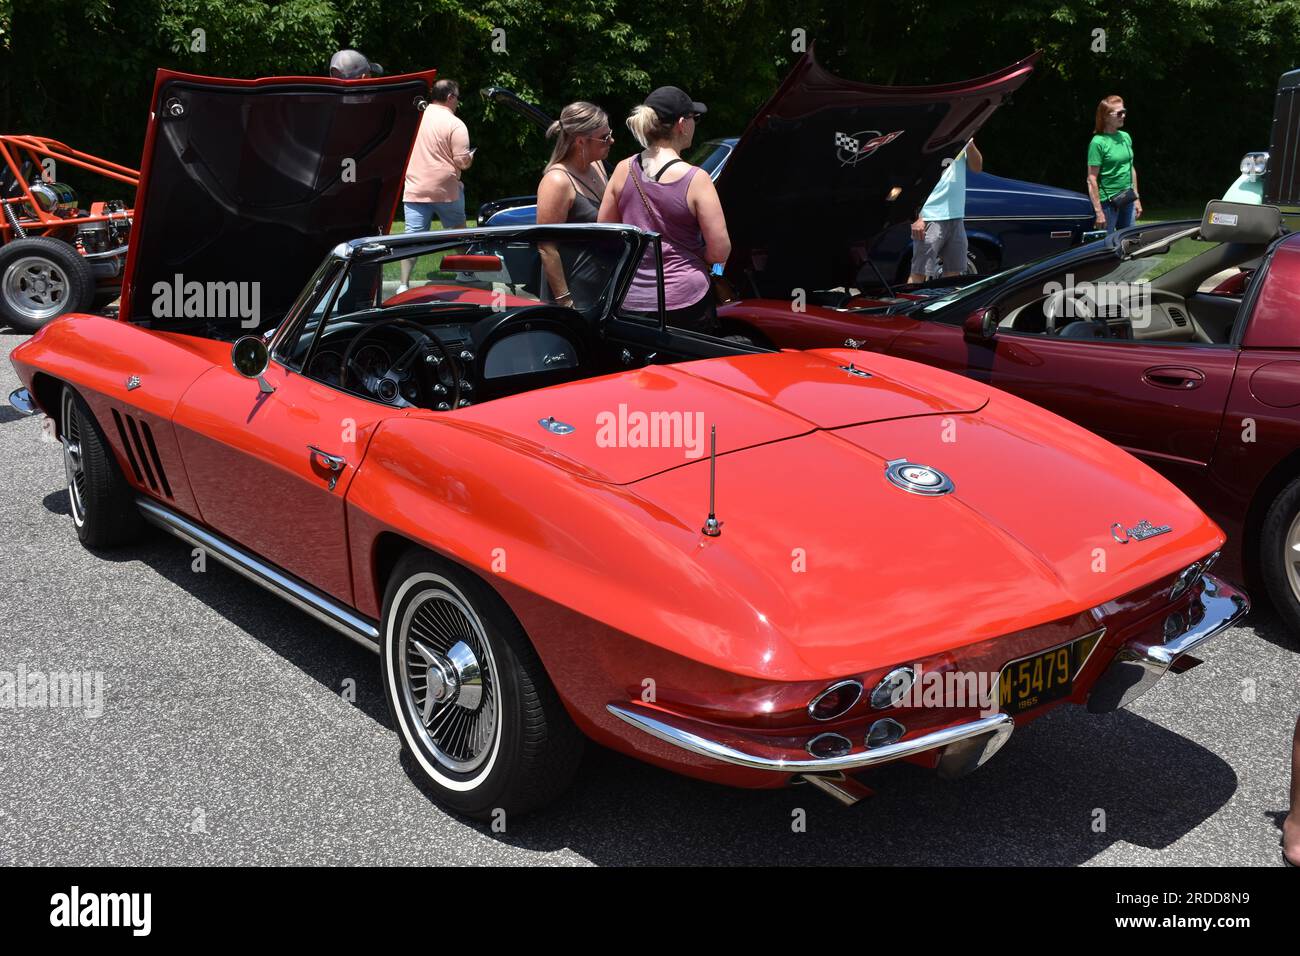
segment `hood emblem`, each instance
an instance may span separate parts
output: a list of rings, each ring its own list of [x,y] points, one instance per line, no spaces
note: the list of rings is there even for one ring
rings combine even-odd
[[[137,375],[131,375],[126,382],[126,388],[128,391],[138,389],[141,384],[141,378]]]
[[[1125,544],[1132,540],[1143,540],[1170,532],[1172,529],[1170,525],[1153,526],[1147,519],[1142,519],[1138,524],[1127,529],[1119,522],[1112,524],[1110,529],[1113,539],[1121,544]]]
[[[944,473],[927,465],[910,462],[906,459],[897,459],[887,462],[885,475],[888,481],[900,488],[911,493],[929,496],[935,496],[949,493],[955,489],[951,479]]]
[[[904,131],[900,130],[882,135],[879,130],[869,130],[855,133],[851,135],[840,132],[835,133],[836,154],[842,165],[856,165],[882,147],[902,135]]]

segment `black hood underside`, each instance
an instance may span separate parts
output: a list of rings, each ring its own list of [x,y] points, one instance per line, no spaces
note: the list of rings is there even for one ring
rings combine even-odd
[[[419,74],[361,83],[309,78],[239,81],[159,74],[145,151],[135,231],[124,283],[123,318],[162,328],[227,339],[275,322],[289,307],[328,251],[342,241],[388,231],[432,74]],[[201,318],[192,293],[199,287],[206,289]],[[254,303],[259,314],[255,325],[248,314]],[[222,291],[238,288],[237,299]]]
[[[871,244],[892,225],[913,220],[945,168],[1001,104],[1031,76],[1038,53],[985,78],[934,86],[875,86],[843,80],[819,66],[811,50],[800,59],[773,97],[761,108],[737,144],[717,184],[734,247],[726,274],[739,288],[765,296],[786,297],[796,287],[809,290],[851,285],[866,261]]]

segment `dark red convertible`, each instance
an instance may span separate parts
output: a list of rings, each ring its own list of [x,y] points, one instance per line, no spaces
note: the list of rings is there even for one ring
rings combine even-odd
[[[1300,632],[1300,235],[1283,235],[1277,208],[1213,202],[1201,220],[1140,226],[1093,244],[954,288],[913,290],[890,299],[868,299],[845,289],[836,305],[802,304],[800,289],[789,289],[789,298],[738,301],[720,309],[730,321],[773,346],[801,349],[848,344],[953,370],[1018,395],[1082,425],[1126,449],[1178,484],[1230,534],[1220,565],[1227,576],[1263,584],[1288,625]],[[1063,513],[1082,504],[1062,496]]]

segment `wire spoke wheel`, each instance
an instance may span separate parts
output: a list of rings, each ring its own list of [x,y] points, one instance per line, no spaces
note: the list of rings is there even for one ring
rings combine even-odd
[[[436,585],[417,595],[406,607],[400,621],[396,658],[400,669],[401,698],[411,718],[411,724],[440,764],[453,773],[470,774],[477,770],[491,752],[500,732],[497,666],[481,622],[474,610],[456,593]]]
[[[498,592],[476,575],[418,547],[410,547],[391,568],[385,588],[380,656],[384,695],[404,750],[439,803],[479,819],[495,818],[497,812],[526,813],[553,800],[569,786],[581,759],[584,737],[567,712],[521,622]]]
[[[64,393],[61,419],[63,424],[62,434],[63,455],[67,480],[70,506],[75,523],[79,526],[85,522],[85,506],[87,482],[82,450],[81,424],[72,391],[68,390]]]

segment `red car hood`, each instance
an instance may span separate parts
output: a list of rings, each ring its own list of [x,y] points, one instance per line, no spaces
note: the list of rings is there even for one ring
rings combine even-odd
[[[726,273],[738,287],[782,298],[791,288],[820,289],[853,284],[871,243],[892,224],[913,220],[941,175],[945,161],[954,158],[1008,96],[1030,78],[1038,53],[995,73],[969,81],[933,86],[875,86],[843,80],[820,67],[810,49],[753,119],[738,142],[717,183],[734,249]]]
[[[123,280],[121,317],[161,328],[229,339],[251,330],[243,314],[220,319],[209,306],[193,310],[189,317],[173,314],[186,293],[160,294],[180,283],[244,283],[246,305],[254,291],[262,328],[278,320],[288,309],[331,248],[341,242],[387,231],[400,195],[406,163],[421,119],[419,103],[427,100],[435,71],[356,82],[310,76],[237,80],[158,71],[142,160],[134,222]]]
[[[652,367],[527,393],[468,408],[445,420],[450,425],[488,431],[492,437],[548,459],[566,471],[613,484],[624,484],[708,458],[711,427],[717,429],[717,454],[722,455],[826,429],[898,419],[954,415],[978,410],[987,402],[988,388],[906,361],[846,349],[743,356]],[[558,435],[538,423],[552,418],[574,429]],[[871,371],[864,374],[857,365],[869,357]]]

